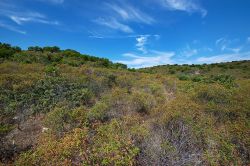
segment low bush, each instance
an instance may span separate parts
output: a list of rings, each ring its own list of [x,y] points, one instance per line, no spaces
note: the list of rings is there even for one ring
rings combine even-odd
[[[59,68],[55,66],[51,65],[52,66],[47,66],[45,69],[45,73],[49,76],[58,76],[59,72]]]
[[[87,118],[89,122],[98,121],[96,120],[104,121],[108,118],[107,115],[108,108],[107,104],[106,104],[102,102],[99,102],[95,104],[90,110],[87,114]]]
[[[132,100],[131,98],[132,103],[132,107],[135,111],[140,113],[144,113],[146,114],[150,112],[150,111],[156,104],[155,100],[153,96],[144,92],[139,92],[137,91],[132,94]]]
[[[178,79],[183,81],[188,80],[190,80],[190,76],[185,74],[182,74],[178,76]]]
[[[46,115],[44,120],[43,123],[45,126],[46,127],[55,134],[59,136],[62,136],[64,133],[69,131],[75,128],[81,127],[85,127],[89,125],[88,116],[89,111],[85,108],[83,107],[79,107],[74,109],[70,109],[65,106],[67,104],[63,103],[60,105],[59,105],[47,114]]]
[[[134,165],[136,162],[136,157],[139,151],[139,149],[133,145],[132,141],[124,131],[122,124],[121,124],[116,120],[112,120],[110,123],[99,127],[97,130],[97,134],[94,136],[93,145],[91,156],[92,161],[93,165],[99,164],[102,165]]]
[[[203,161],[202,157],[203,153],[203,150],[199,140],[194,135],[191,127],[186,124],[183,120],[176,118],[178,119],[173,119],[164,125],[155,124],[152,128],[149,136],[143,140],[139,147],[140,147],[141,151],[138,158],[139,164],[147,166],[148,165],[200,165]]]
[[[235,85],[235,81],[234,83],[235,78],[230,75],[218,75],[214,76],[211,76],[210,80],[211,78],[211,80],[219,83],[226,86],[227,87],[234,87]]]
[[[202,85],[200,86],[195,89],[196,95],[195,93],[194,99],[204,103],[208,103],[223,104],[229,104],[230,102],[230,100],[231,92],[222,86],[220,85],[215,84],[210,86]]]
[[[49,112],[46,116],[44,120],[44,125],[48,128],[55,133],[62,134],[62,132],[66,131],[67,124],[69,123],[70,119],[69,110],[67,108],[63,108],[57,107],[55,109]]]
[[[204,77],[200,76],[194,76],[192,79],[193,82],[202,82],[204,79]]]
[[[0,124],[0,138],[3,134],[4,135],[9,132],[13,129],[16,128],[12,125],[4,124]]]
[[[84,128],[82,129],[76,128],[71,132],[66,135],[62,138],[60,139],[56,139],[56,138],[53,134],[49,133],[47,133],[40,137],[39,143],[37,148],[33,151],[31,150],[20,155],[18,159],[15,163],[15,165],[19,166],[28,165],[72,165],[70,164],[79,165],[89,165],[90,163],[88,159],[87,147],[88,137],[88,129]]]

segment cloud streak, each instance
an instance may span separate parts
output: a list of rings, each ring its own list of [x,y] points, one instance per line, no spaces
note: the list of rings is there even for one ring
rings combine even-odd
[[[46,16],[38,12],[22,9],[22,7],[10,5],[7,4],[2,2],[1,4],[0,2],[1,7],[0,8],[0,16],[2,16],[8,19],[9,19],[19,25],[22,25],[26,23],[36,23],[52,25],[57,25],[61,24],[57,21],[52,20],[54,21],[49,20]]]
[[[164,64],[172,64],[171,56],[172,57],[176,54],[173,52],[164,52],[156,51],[152,51],[148,54],[143,56],[136,55],[138,54],[130,53],[126,53],[122,55],[125,57],[130,58],[130,60],[128,60],[118,61],[118,62],[126,64],[133,68],[151,67],[152,66]]]
[[[181,51],[180,55],[186,57],[191,57],[197,54],[198,53],[198,49],[193,49],[188,45],[187,44],[186,48]]]
[[[18,24],[18,25],[22,25],[22,24],[30,22],[39,23],[51,25],[59,25],[59,22],[57,21],[50,21],[43,18],[36,17],[32,16],[27,16],[23,17],[19,16],[9,16],[11,20]]]
[[[38,0],[36,1],[46,2],[54,4],[63,4],[64,2],[64,0]]]
[[[202,17],[205,17],[207,14],[207,10],[202,7],[193,0],[161,0],[162,3],[164,7],[165,7],[170,10],[177,11],[184,11],[190,13],[198,12],[201,13]]]
[[[123,20],[128,21],[141,22],[139,23],[151,24],[156,21],[153,18],[139,10],[140,9],[135,8],[132,6],[126,3],[123,3],[123,5],[120,5],[120,6],[116,4],[108,4],[107,2],[106,6],[107,6],[111,9],[123,19]]]
[[[233,53],[225,54],[220,54],[212,56],[205,56],[190,60],[191,59],[176,59],[175,52],[169,52],[171,51],[166,52],[152,51],[149,54],[142,56],[132,53],[126,53],[122,55],[127,58],[129,59],[127,60],[116,61],[118,62],[126,64],[130,67],[133,68],[137,68],[150,67],[159,65],[172,64],[177,64],[175,63],[182,64],[201,64],[205,63],[209,64],[213,63],[228,62],[242,60],[250,60],[250,52]]]
[[[134,32],[132,28],[129,27],[129,26],[119,22],[116,19],[112,18],[108,19],[100,18],[96,20],[93,21],[96,23],[100,25],[103,25],[112,29],[118,30],[126,33],[132,33]]]
[[[236,60],[250,60],[250,52],[242,52],[244,53],[239,53],[225,54],[221,54],[213,56],[207,57],[201,57],[196,60],[197,63],[215,63],[224,62],[228,62]]]
[[[247,38],[247,43],[250,43],[250,37]]]
[[[141,54],[137,53],[126,53],[122,55],[126,60],[117,61],[126,64],[130,67],[135,68],[139,68],[148,67],[167,64],[199,64],[208,63],[206,64],[214,63],[227,62],[241,60],[250,60],[250,53],[249,49],[244,49],[242,44],[240,48],[235,47],[233,48],[226,46],[224,50],[228,50],[226,52],[220,49],[218,52],[211,56],[211,48],[205,47],[207,49],[192,48],[188,45],[180,51],[165,51],[163,52],[150,49],[146,50],[145,45],[147,44],[148,38],[153,35],[141,35],[136,38],[137,42],[136,46],[138,50],[142,52]],[[216,41],[215,44],[220,46],[222,44],[226,41],[230,43],[238,42],[240,40],[228,40],[221,38]],[[193,56],[201,53],[202,51],[203,56]],[[207,53],[203,53],[204,49]],[[245,40],[245,47],[247,43]]]
[[[147,53],[147,50],[145,46],[147,43],[149,35],[143,35],[136,38],[136,40],[137,43],[136,44],[137,49],[142,52],[145,53]]]
[[[26,34],[26,31],[21,30],[13,26],[0,22],[0,27],[4,28],[8,30],[22,34]]]
[[[223,37],[224,38],[219,38],[218,41],[217,39],[215,43],[217,47],[218,47],[222,50],[220,51],[230,51],[236,53],[238,53],[243,49],[244,45],[240,45],[232,47],[234,46],[231,45],[236,43],[234,42],[238,40],[234,39],[236,40],[229,40]]]
[[[136,8],[132,5],[124,1],[117,1],[116,3],[112,2],[113,3],[103,3],[105,8],[103,8],[102,15],[104,15],[104,16],[94,20],[93,22],[98,23],[96,24],[102,25],[114,30],[118,30],[127,33],[133,33],[134,31],[131,27],[131,23],[144,24],[150,25],[156,22],[153,18],[144,12],[143,12],[138,8]]]

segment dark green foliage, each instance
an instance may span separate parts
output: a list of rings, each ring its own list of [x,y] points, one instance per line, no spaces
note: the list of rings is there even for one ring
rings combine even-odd
[[[116,76],[111,74],[112,75],[108,75],[107,78],[107,83],[109,87],[110,87],[114,86],[117,82],[116,81],[117,77]]]
[[[67,104],[68,103],[59,103],[56,107],[47,114],[43,121],[43,124],[48,128],[55,134],[58,136],[62,136],[65,133],[75,128],[80,127],[84,127],[88,125],[87,112],[88,112],[86,108],[82,107],[79,107],[75,109],[70,109]]]
[[[58,107],[60,108],[56,108],[48,113],[45,118],[44,122],[45,126],[49,128],[54,132],[60,134],[65,131],[66,131],[66,127],[67,121],[68,123],[70,119],[69,115],[70,111],[66,108],[62,108]]]
[[[233,76],[229,75],[217,75],[215,76],[211,76],[211,80],[214,81],[215,81],[226,86],[231,87],[235,85],[235,81],[234,83],[235,78]]]
[[[190,78],[191,77],[185,74],[182,74],[178,76],[179,80],[185,81],[183,80],[189,80]]]
[[[14,129],[14,126],[7,124],[1,124],[0,122],[0,137],[5,134],[9,132],[13,129]]]
[[[171,74],[175,74],[177,72],[173,69],[170,69],[169,72]]]
[[[104,121],[108,119],[107,115],[108,107],[106,103],[103,102],[99,102],[95,104],[87,114],[87,118],[89,122],[100,121]]]
[[[52,76],[57,76],[59,73],[59,68],[55,66],[51,65],[50,66],[46,66],[45,71],[46,74]]]
[[[218,85],[211,86],[213,87],[208,88],[205,86],[198,87],[196,90],[197,92],[197,96],[196,94],[195,98],[202,102],[207,103],[223,104],[227,104],[230,103],[230,97],[231,95],[230,90],[227,89],[222,86]]]
[[[30,46],[32,47],[28,47],[28,51],[42,52],[43,52],[43,48],[42,48],[38,46]]]
[[[201,76],[194,76],[192,79],[193,82],[200,82],[204,80],[205,79]]]
[[[67,64],[76,67],[78,67],[84,64],[93,65],[91,66],[119,69],[127,69],[127,66],[123,64],[119,63],[113,63],[107,59],[105,58],[101,58],[82,54],[74,50],[69,49],[63,50],[56,46],[50,47],[45,47],[33,46],[28,48],[28,51],[23,51],[18,47],[12,47],[11,45],[3,43],[4,44],[0,43],[0,57],[2,62],[5,59],[10,59],[10,58],[14,61],[25,63],[27,64],[32,63],[38,63],[49,64],[53,63],[62,64]]]
[[[44,52],[57,53],[61,51],[59,47],[55,46],[51,47],[43,47],[43,50]]]
[[[19,47],[13,47],[9,44],[3,43],[0,42],[0,58],[10,58],[12,56],[16,53],[21,51],[21,48]]]
[[[113,64],[114,68],[119,69],[127,69],[127,65],[120,63],[115,63]]]
[[[135,72],[137,70],[133,68],[129,68],[128,70],[132,72]]]
[[[26,88],[19,91],[14,91],[11,89],[1,89],[1,94],[4,94],[1,98],[1,102],[3,107],[3,112],[1,113],[8,114],[17,112],[20,110],[26,110],[27,114],[31,114],[41,112],[47,112],[55,106],[60,102],[69,102],[69,106],[72,108],[77,106],[86,105],[92,105],[93,101],[93,94],[86,84],[74,82],[61,77],[47,77],[46,79],[40,80],[31,86]]]
[[[229,75],[222,74],[220,75],[212,75],[208,77],[203,75],[193,75],[181,74],[179,75],[178,76],[179,80],[186,80],[184,81],[188,80],[192,80],[194,82],[212,83],[218,83],[224,86],[229,88],[234,87],[236,86],[235,79],[233,76]]]
[[[74,50],[68,49],[62,51],[62,55],[68,57],[79,57],[81,54],[78,52]]]

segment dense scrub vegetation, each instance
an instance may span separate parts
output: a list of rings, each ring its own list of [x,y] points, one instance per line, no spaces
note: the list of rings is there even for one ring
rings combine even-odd
[[[83,55],[73,50],[61,50],[57,47],[31,47],[27,50],[0,43],[0,164],[23,165],[172,165],[250,165],[250,159],[250,75],[250,61],[244,61],[206,65],[169,65],[135,70],[127,69],[126,65],[113,63],[106,59]]]

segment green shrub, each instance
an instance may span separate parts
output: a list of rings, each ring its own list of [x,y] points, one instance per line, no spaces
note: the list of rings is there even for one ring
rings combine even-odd
[[[4,124],[0,124],[0,136],[1,136],[8,133],[9,132],[13,129],[14,129],[14,126],[12,125]]]
[[[117,80],[116,82],[117,77],[115,75],[111,74],[107,76],[107,83],[109,87],[112,87],[117,84]]]
[[[44,125],[56,134],[61,135],[65,132],[77,127],[84,127],[88,126],[88,111],[83,107],[76,108],[72,110],[62,105],[56,106],[53,110],[46,114],[44,121]]]
[[[65,131],[66,131],[66,125],[69,121],[70,119],[69,110],[66,109],[68,108],[64,108],[56,107],[56,108],[48,113],[45,118],[44,121],[45,126],[47,127],[54,132],[60,134]]]
[[[84,127],[88,126],[88,116],[87,118],[88,111],[87,109],[83,107],[78,107],[80,108],[76,108],[69,112],[70,122],[69,122],[71,126],[75,127],[73,128],[78,127]]]
[[[156,104],[155,101],[154,97],[149,94],[142,92],[135,92],[132,94],[132,98],[131,100],[133,104],[132,106],[134,110],[140,113],[149,113],[150,111],[155,105]]]
[[[202,163],[202,148],[200,145],[200,140],[192,133],[192,128],[181,119],[179,118],[175,118],[162,125],[159,125],[159,122],[152,125],[149,135],[141,141],[139,146],[141,150],[141,152],[138,157],[138,161],[139,165],[197,165]]]
[[[190,76],[185,74],[182,74],[178,76],[179,80],[185,81],[186,80],[190,80]]]
[[[230,91],[229,91],[223,87],[215,84],[216,85],[210,86],[200,86],[195,89],[196,92],[195,99],[204,103],[209,103],[222,104],[226,104],[230,103],[230,98],[231,94]]]
[[[136,161],[135,162],[136,157],[139,152],[139,149],[132,144],[132,140],[124,133],[124,126],[121,124],[116,120],[112,120],[111,123],[101,126],[97,129],[97,134],[94,136],[93,145],[91,156],[92,161],[94,166],[96,164],[101,165],[134,165]]]
[[[193,82],[200,82],[204,80],[205,79],[201,76],[194,76],[192,79]]]
[[[118,75],[116,80],[117,84],[120,88],[126,88],[129,92],[131,89],[134,81],[132,77],[128,75]]]
[[[99,102],[95,104],[90,110],[87,114],[87,119],[91,122],[98,120],[103,121],[107,118],[107,114],[106,116],[108,108],[108,107],[105,103],[101,102]]]
[[[77,128],[73,130],[72,131],[72,132],[66,134],[63,138],[57,139],[56,138],[53,134],[49,133],[44,134],[39,138],[38,145],[35,150],[30,150],[21,154],[17,160],[15,161],[15,165],[19,166],[28,165],[72,165],[72,159],[73,159],[78,163],[75,165],[90,165],[90,162],[88,156],[88,147],[86,143],[88,142],[88,130],[87,128],[83,128],[81,129]]]
[[[46,74],[52,76],[57,76],[59,73],[59,68],[55,66],[46,66],[45,71]]]
[[[161,84],[153,83],[155,84],[150,84],[149,87],[152,94],[156,96],[161,96],[163,92],[163,88]]]
[[[172,74],[176,74],[176,70],[172,69],[168,71],[170,72],[168,73]]]
[[[7,59],[11,57],[16,53],[19,52],[21,52],[21,48],[19,47],[13,47],[9,44],[3,43],[0,42],[0,58],[5,58]]]
[[[228,87],[232,87],[235,86],[235,81],[234,83],[235,78],[233,76],[229,75],[217,75],[215,76],[211,76],[212,81],[218,82],[219,83]]]
[[[87,88],[83,88],[76,90],[75,93],[74,92],[70,98],[70,100],[75,101],[77,105],[77,106],[84,105],[92,105],[94,102],[94,95],[92,91]]]

